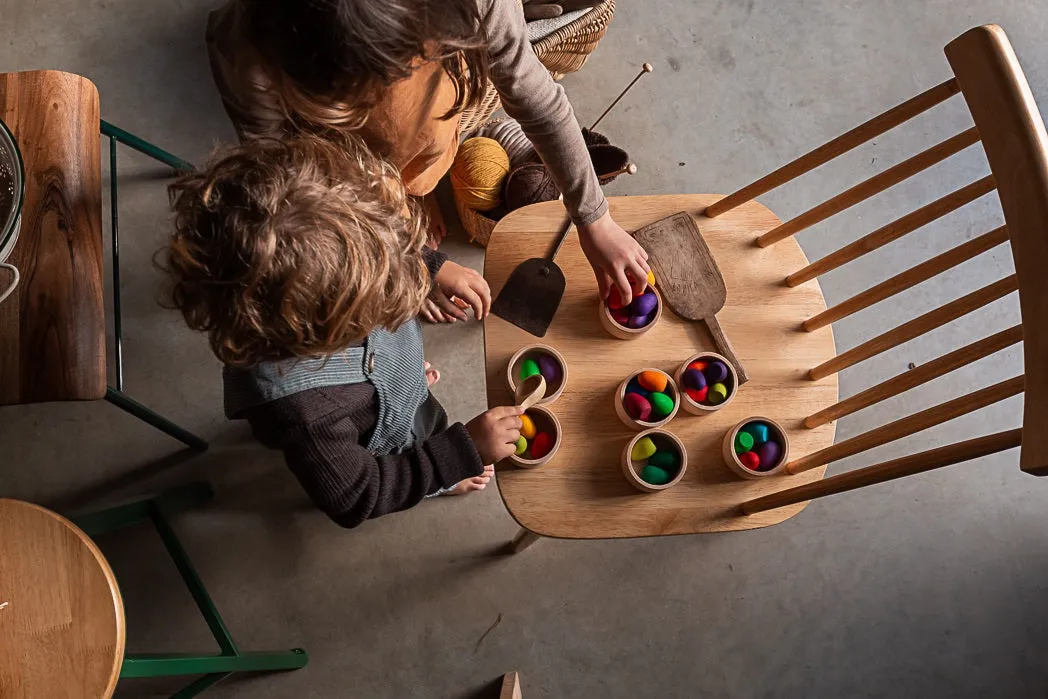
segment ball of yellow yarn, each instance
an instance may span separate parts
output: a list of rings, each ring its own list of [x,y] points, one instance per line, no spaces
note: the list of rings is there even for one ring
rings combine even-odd
[[[465,141],[460,146],[450,172],[452,186],[458,197],[467,207],[480,211],[489,211],[499,206],[501,188],[504,180],[509,171],[509,158],[506,152],[497,141],[484,137],[474,137]]]

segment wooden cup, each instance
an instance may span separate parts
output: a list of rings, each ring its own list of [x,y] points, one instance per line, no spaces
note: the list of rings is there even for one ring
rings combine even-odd
[[[521,348],[512,356],[507,366],[507,371],[506,375],[507,383],[511,391],[516,394],[518,386],[517,378],[520,373],[520,366],[524,360],[539,354],[546,354],[552,356],[559,364],[561,368],[561,377],[559,381],[548,383],[545,397],[538,401],[538,405],[550,404],[557,400],[563,392],[568,380],[568,367],[562,354],[552,347],[542,344],[533,344]]]
[[[680,388],[680,403],[685,412],[695,415],[705,415],[723,408],[732,401],[739,388],[738,376],[734,365],[725,356],[712,352],[701,352],[689,358],[679,366],[674,374],[674,379]],[[715,359],[724,363],[729,370],[728,385],[729,392],[725,400],[717,405],[707,405],[695,402],[685,392],[682,377],[683,373],[692,362],[702,359]]]
[[[722,445],[722,454],[725,462],[734,473],[744,479],[754,480],[777,475],[783,472],[788,461],[789,455],[789,442],[785,431],[780,424],[768,418],[760,416],[754,416],[742,420],[726,433]],[[773,468],[766,471],[752,471],[742,464],[735,451],[734,444],[737,433],[746,425],[752,422],[761,422],[767,424],[776,435],[782,448],[779,461]]]
[[[664,304],[661,296],[654,286],[647,287],[654,292],[658,301],[654,316],[645,327],[633,329],[619,324],[612,317],[609,308],[604,300],[600,300],[598,304],[598,310],[601,324],[609,334],[619,339],[630,340],[635,339],[647,332],[657,324],[661,318]]]
[[[535,423],[537,432],[547,432],[552,433],[554,442],[549,452],[539,459],[531,459],[513,454],[508,457],[510,461],[522,468],[536,468],[550,461],[556,454],[560,447],[562,431],[559,421],[553,413],[547,409],[538,405],[542,396],[546,395],[547,387],[544,377],[540,375],[534,375],[520,383],[515,392],[517,404],[525,409],[525,414],[532,418]]]
[[[656,492],[670,488],[681,480],[687,468],[687,452],[682,441],[675,435],[665,430],[659,429],[649,429],[635,435],[629,442],[622,453],[621,462],[621,467],[626,480],[639,490],[646,492]],[[631,454],[634,447],[638,441],[645,437],[650,437],[657,447],[662,448],[669,446],[676,449],[680,456],[680,465],[677,475],[670,481],[662,485],[653,485],[643,480],[640,475],[642,467],[633,461]]]
[[[616,391],[614,403],[616,413],[625,426],[635,430],[645,430],[665,425],[671,421],[676,414],[681,404],[681,395],[675,380],[665,372],[654,368],[645,368],[635,372],[621,382]],[[655,371],[667,377],[667,388],[672,390],[675,405],[669,415],[655,422],[647,422],[635,420],[626,412],[623,402],[627,386],[632,379],[643,371]]]

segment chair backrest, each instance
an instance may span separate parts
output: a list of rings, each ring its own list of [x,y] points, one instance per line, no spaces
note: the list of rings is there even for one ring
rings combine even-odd
[[[1022,341],[1026,373],[903,418],[791,461],[787,470],[796,473],[861,453],[1026,391],[1023,427],[880,464],[814,484],[746,503],[742,509],[752,512],[935,468],[1021,445],[1021,469],[1037,475],[1048,475],[1048,275],[1043,271],[1048,264],[1048,136],[1025,78],[1003,30],[994,24],[971,29],[944,48],[955,77],[868,121],[709,206],[704,214],[714,218],[838,157],[959,93],[964,97],[975,125],[840,193],[759,236],[758,246],[772,245],[896,185],[976,143],[981,143],[992,173],[907,214],[787,276],[787,286],[800,285],[906,235],[996,189],[1006,224],[904,271],[806,320],[802,328],[811,332],[884,300],[1007,242],[1013,253],[1016,273],[941,306],[842,353],[808,372],[812,381],[824,378],[929,332],[1018,290],[1022,323],[979,340],[810,415],[805,422],[809,429],[855,412]]]

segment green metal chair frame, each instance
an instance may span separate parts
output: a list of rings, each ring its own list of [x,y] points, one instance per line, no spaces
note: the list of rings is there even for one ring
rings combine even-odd
[[[209,447],[207,442],[139,403],[124,393],[124,383],[119,251],[119,230],[117,172],[117,142],[121,143],[173,168],[177,172],[189,172],[195,169],[192,164],[173,155],[138,137],[103,120],[100,120],[100,133],[109,138],[112,253],[113,294],[116,377],[116,386],[108,385],[105,400],[196,450],[203,451]]]
[[[73,522],[92,538],[98,535],[149,520],[153,524],[221,650],[220,654],[125,654],[120,679],[203,675],[173,695],[170,699],[187,699],[195,696],[236,672],[268,672],[300,669],[308,663],[307,652],[300,648],[269,652],[246,652],[239,650],[191,561],[169,522],[167,517],[211,502],[214,492],[208,483],[196,483],[170,490],[153,498],[73,518]]]

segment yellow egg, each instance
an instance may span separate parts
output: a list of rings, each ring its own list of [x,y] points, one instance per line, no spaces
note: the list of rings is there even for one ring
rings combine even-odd
[[[650,286],[656,286],[656,280],[653,271],[649,270],[647,276],[647,281]]]
[[[520,417],[522,425],[520,429],[520,434],[527,439],[531,439],[535,436],[537,431],[534,422],[531,417],[525,414]]]

